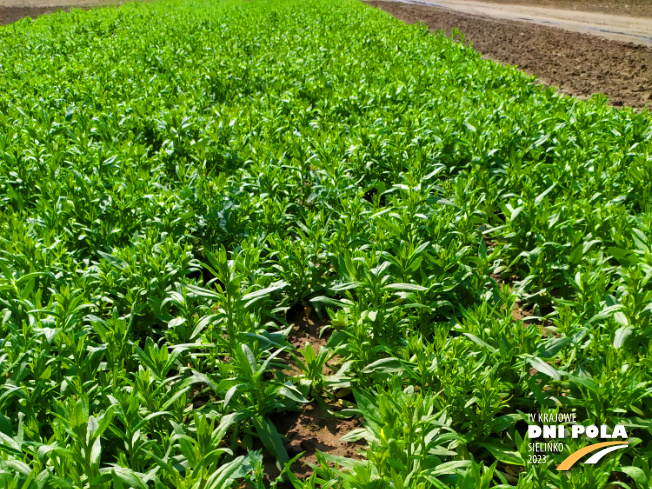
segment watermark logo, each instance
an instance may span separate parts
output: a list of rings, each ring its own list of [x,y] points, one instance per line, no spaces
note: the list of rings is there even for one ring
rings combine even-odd
[[[623,449],[628,446],[628,435],[624,425],[616,425],[612,428],[606,425],[596,426],[597,425],[585,426],[578,424],[574,413],[529,413],[528,439],[532,441],[541,439],[548,440],[544,442],[534,441],[528,444],[529,451],[539,454],[530,457],[531,461],[537,463],[544,463],[548,452],[561,453],[565,447],[563,441],[569,436],[573,439],[583,438],[604,440],[608,439],[614,441],[603,441],[589,445],[573,452],[556,468],[560,471],[569,470],[586,455],[596,452],[582,463],[589,464],[595,464],[608,454],[617,450]]]

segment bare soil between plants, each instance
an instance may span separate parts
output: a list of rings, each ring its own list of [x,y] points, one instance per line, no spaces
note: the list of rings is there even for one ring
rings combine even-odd
[[[357,459],[361,458],[360,451],[364,449],[364,442],[351,443],[340,441],[341,437],[353,430],[362,426],[360,420],[355,418],[339,418],[329,414],[328,410],[338,411],[342,408],[328,399],[328,409],[315,400],[298,411],[273,414],[270,418],[281,435],[286,438],[285,447],[291,458],[303,452],[303,457],[292,465],[292,471],[299,479],[309,478],[313,472],[311,465],[318,465],[315,454],[317,450],[323,453]],[[327,337],[322,334],[322,329],[330,323],[320,319],[311,307],[295,307],[288,315],[287,321],[294,327],[287,340],[297,350],[305,348],[307,342],[318,352],[320,348],[326,346]],[[270,484],[279,474],[274,458],[263,449],[265,470]],[[286,363],[288,372],[296,376],[302,373],[288,354],[280,357]],[[293,488],[287,480],[277,485],[278,489]],[[333,374],[332,365],[328,364],[324,368],[324,374],[329,375]],[[336,356],[331,362],[339,360]]]
[[[367,4],[380,8],[408,23],[424,22],[433,32],[443,31],[449,36],[453,28],[457,28],[465,35],[465,39],[486,58],[505,64],[516,66],[531,75],[537,75],[540,82],[556,87],[563,93],[585,99],[599,93],[606,95],[613,106],[626,106],[641,108],[652,105],[652,47],[604,39],[592,35],[570,32],[556,28],[521,22],[494,19],[459,13],[446,9],[423,5],[373,0]]]

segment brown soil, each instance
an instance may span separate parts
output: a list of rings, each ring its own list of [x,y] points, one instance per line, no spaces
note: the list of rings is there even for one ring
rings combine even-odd
[[[322,321],[314,312],[310,306],[305,306],[307,307],[292,309],[288,315],[288,322],[293,325],[293,331],[287,339],[297,349],[305,347],[306,342],[310,343],[314,350],[318,352],[320,347],[326,346],[327,340],[327,335],[320,337],[322,328],[328,325],[328,321]]]
[[[519,305],[515,303],[512,312],[512,318],[516,321],[522,320],[529,317],[534,316],[534,313],[523,309]],[[526,321],[523,322],[526,323]]]
[[[27,17],[35,18],[41,15],[52,13],[62,9],[66,11],[66,8],[58,7],[0,7],[0,24],[8,24],[16,21],[22,18]]]
[[[341,442],[340,438],[352,430],[361,426],[359,419],[342,419],[332,416],[317,403],[317,401],[307,405],[299,412],[276,413],[269,416],[280,434],[288,438],[285,447],[291,458],[305,451],[303,456],[292,466],[292,473],[301,479],[309,477],[313,471],[309,464],[317,465],[315,454],[317,450],[324,453],[358,459],[362,458],[355,448],[361,448],[364,442],[352,443]],[[322,321],[309,306],[294,308],[288,312],[287,322],[293,325],[293,331],[287,340],[297,349],[305,347],[307,341],[317,353],[327,342],[327,336],[319,337],[323,327],[328,325],[328,321]],[[264,459],[267,482],[275,481],[279,474],[274,458],[267,453]],[[289,355],[280,356],[288,367],[283,371],[292,376],[300,376],[302,372]],[[341,405],[329,402],[328,409],[335,411],[341,410]],[[278,485],[279,489],[294,487],[287,481]],[[323,372],[328,375],[332,374],[331,368],[325,367]]]
[[[0,25],[12,23],[26,17],[34,19],[40,16],[53,13],[62,10],[67,12],[72,8],[83,9],[87,9],[112,5],[120,5],[129,0],[18,0],[14,1],[0,0]]]
[[[315,402],[306,406],[302,412],[277,413],[269,416],[279,433],[287,438],[285,445],[289,457],[293,458],[303,452],[301,458],[292,465],[291,472],[300,479],[304,480],[310,477],[313,473],[312,465],[318,465],[315,455],[317,450],[323,453],[357,459],[363,459],[364,440],[353,443],[340,442],[340,438],[354,429],[362,427],[358,419],[346,420],[334,418],[320,408]],[[270,484],[277,479],[280,473],[276,465],[276,460],[257,442],[253,449],[262,449],[266,484]],[[286,476],[284,481],[278,484],[277,489],[294,489],[291,483]]]
[[[55,8],[55,9],[67,7],[82,8],[88,8],[113,5],[119,5],[129,0],[0,0],[0,8]]]
[[[534,312],[524,309],[519,305],[515,303],[512,313],[512,318],[516,321],[523,321],[524,329],[533,326],[538,328],[543,338],[548,338],[552,333],[547,329],[548,326],[552,326],[552,321],[547,320],[542,323]]]
[[[517,66],[529,74],[537,75],[540,82],[557,87],[561,92],[581,98],[587,98],[596,93],[605,93],[614,106],[627,106],[642,108],[652,104],[652,48],[603,39],[592,35],[569,32],[564,30],[527,23],[484,18],[466,14],[455,13],[450,10],[417,4],[409,4],[373,0],[366,3],[380,8],[408,23],[424,22],[433,32],[442,30],[449,36],[453,27],[457,27],[484,57],[506,64]]]
[[[304,307],[297,307],[290,310],[287,319],[288,323],[292,325],[293,329],[287,340],[296,350],[295,354],[300,358],[302,357],[299,351],[304,349],[309,342],[314,351],[318,354],[321,347],[326,347],[328,334],[320,337],[321,329],[329,323],[322,321],[312,310],[310,306]],[[286,364],[287,368],[283,371],[290,376],[299,376],[303,373],[292,357],[286,351],[278,357]],[[327,375],[331,375],[332,371],[326,367],[323,372]]]
[[[352,458],[360,459],[360,455],[356,449],[363,447],[364,441],[356,444],[341,442],[340,438],[354,429],[362,427],[358,419],[345,420],[332,417],[314,403],[309,405],[300,413],[291,413],[277,414],[271,418],[279,432],[288,438],[286,448],[291,458],[302,452],[306,452],[293,467],[292,471],[299,479],[312,475],[312,469],[307,463],[316,464],[315,451]]]

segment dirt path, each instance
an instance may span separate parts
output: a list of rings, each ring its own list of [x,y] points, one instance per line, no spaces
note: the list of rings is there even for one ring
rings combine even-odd
[[[425,5],[373,0],[369,4],[380,8],[409,23],[422,21],[434,31],[444,30],[449,36],[453,27],[458,28],[483,56],[502,63],[516,66],[530,74],[537,75],[541,82],[555,86],[564,93],[586,99],[596,93],[603,93],[609,97],[613,105],[641,108],[652,104],[652,47],[603,39],[599,37],[526,22],[504,20],[467,14]]]
[[[652,2],[649,0],[628,0],[624,1],[620,0],[491,0],[491,2],[501,4],[512,4],[527,5],[539,7],[551,7],[557,9],[577,10],[587,12],[598,12],[623,16],[626,15],[640,17],[652,17]]]
[[[403,0],[409,3],[429,5],[454,10],[455,12],[512,21],[524,21],[566,29],[570,31],[597,35],[609,39],[621,41],[638,43],[652,46],[652,18],[610,14],[527,5],[506,4],[471,0]]]
[[[35,18],[41,15],[52,13],[60,9],[55,7],[56,8],[20,7],[8,7],[0,6],[0,25],[12,23],[17,21],[25,17]]]

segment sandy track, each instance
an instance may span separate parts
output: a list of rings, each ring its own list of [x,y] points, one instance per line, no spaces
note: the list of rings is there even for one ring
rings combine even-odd
[[[610,14],[526,5],[503,4],[469,0],[403,0],[410,3],[424,4],[453,10],[460,13],[513,21],[524,21],[561,28],[575,32],[597,35],[608,39],[642,44],[652,46],[652,18]]]
[[[557,9],[575,10],[589,12],[599,12],[621,16],[626,15],[638,17],[647,17],[652,18],[652,2],[648,0],[550,0],[487,0],[493,3],[502,4],[512,4],[527,5],[539,7],[547,7]]]

